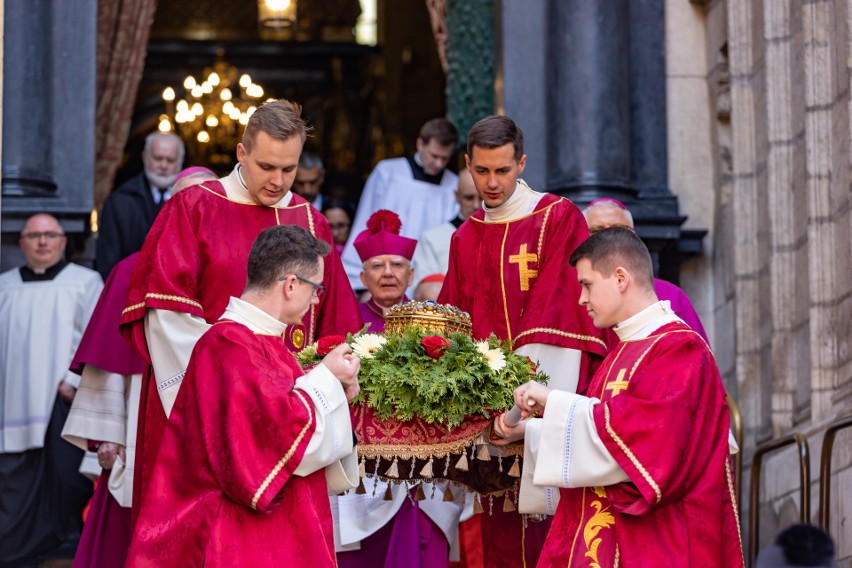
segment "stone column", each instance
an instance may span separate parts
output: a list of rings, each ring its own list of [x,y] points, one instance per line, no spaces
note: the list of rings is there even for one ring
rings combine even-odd
[[[22,258],[17,243],[17,237],[26,218],[37,212],[48,212],[58,217],[69,237],[67,256],[71,257],[81,248],[88,231],[88,221],[93,204],[97,4],[97,0],[5,0],[4,11],[2,203],[2,252],[0,270],[21,264]]]
[[[629,13],[627,0],[550,0],[548,4],[546,59],[549,75],[547,98],[550,122],[547,132],[548,149],[547,190],[567,194],[580,201],[590,201],[602,194],[629,200],[637,194],[630,184],[630,106]]]

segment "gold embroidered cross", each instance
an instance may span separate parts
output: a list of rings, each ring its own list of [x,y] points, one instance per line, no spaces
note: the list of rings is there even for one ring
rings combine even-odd
[[[622,390],[626,390],[628,386],[629,382],[623,379],[627,369],[621,369],[617,376],[616,381],[610,383],[606,385],[605,390],[612,391],[612,396],[614,397],[618,395]]]
[[[521,245],[518,254],[512,255],[508,258],[510,263],[519,265],[520,277],[520,286],[522,291],[529,291],[530,287],[530,279],[538,277],[538,270],[529,268],[528,263],[538,261],[538,256],[533,253],[528,253],[527,248],[527,243]]]

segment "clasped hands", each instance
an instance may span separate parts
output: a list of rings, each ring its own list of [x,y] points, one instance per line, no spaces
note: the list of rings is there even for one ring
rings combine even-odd
[[[324,357],[322,362],[341,383],[343,387],[348,402],[350,402],[356,398],[361,390],[358,381],[358,375],[360,368],[360,358],[354,354],[351,347],[348,344],[344,343],[337,347]]]
[[[507,424],[506,419],[508,412],[502,414],[494,419],[491,442],[495,445],[502,446],[523,439],[527,422],[530,417],[544,412],[547,399],[551,389],[535,381],[530,381],[515,389],[514,394],[515,405],[521,409],[521,421],[513,426]]]

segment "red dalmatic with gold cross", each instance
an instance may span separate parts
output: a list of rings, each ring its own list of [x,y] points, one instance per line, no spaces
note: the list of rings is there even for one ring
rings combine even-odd
[[[157,309],[186,313],[202,318],[212,325],[222,315],[231,296],[240,297],[246,284],[248,255],[254,241],[260,232],[267,227],[286,224],[303,227],[320,239],[332,244],[332,250],[324,259],[324,284],[328,290],[304,317],[302,325],[288,326],[284,343],[290,348],[300,349],[320,336],[342,334],[360,329],[361,323],[356,301],[334,247],[329,226],[325,218],[295,193],[287,207],[268,207],[230,200],[220,182],[212,181],[180,191],[168,201],[157,217],[149,233],[132,276],[126,307],[121,317],[121,332],[150,364],[144,332],[144,317],[147,309]],[[138,474],[134,484],[134,500],[137,504],[167,421],[150,368],[143,379],[136,454]]]
[[[212,327],[198,343],[168,423],[154,467],[150,468],[145,498],[141,500],[127,564],[134,567],[187,566],[223,567],[295,566],[336,567],[333,538],[333,526],[324,469],[302,477],[294,474],[316,429],[316,409],[308,395],[294,388],[296,379],[304,373],[280,337],[255,334],[247,326],[224,319]]]
[[[666,324],[645,339],[622,341],[609,354],[592,380],[587,394],[602,401],[593,408],[594,427],[606,448],[631,480],[604,487],[562,489],[559,505],[539,561],[538,567],[615,567],[678,566],[723,568],[744,566],[728,439],[730,422],[725,390],[712,354],[703,339],[682,322]]]
[[[543,196],[533,212],[526,216],[505,223],[485,222],[483,210],[479,210],[453,234],[448,273],[438,301],[454,305],[471,314],[474,338],[481,339],[493,333],[502,339],[511,339],[517,347],[530,343],[541,343],[570,348],[601,356],[606,352],[603,333],[595,328],[585,309],[578,304],[580,290],[575,271],[567,262],[571,254],[588,236],[584,217],[571,202],[555,195],[548,194]]]
[[[552,194],[544,194],[530,214],[507,222],[486,222],[484,210],[478,211],[453,234],[448,273],[438,301],[454,305],[471,314],[474,338],[483,339],[494,333],[500,338],[512,340],[516,348],[527,344],[538,343],[573,349],[583,352],[577,392],[583,392],[588,383],[593,366],[606,352],[603,332],[594,327],[585,309],[579,305],[580,288],[575,271],[567,262],[571,254],[588,236],[585,219],[575,205],[568,200]],[[549,522],[528,523],[516,512],[505,513],[497,507],[490,512],[471,520],[476,523],[481,516],[485,567],[517,568],[535,565]]]

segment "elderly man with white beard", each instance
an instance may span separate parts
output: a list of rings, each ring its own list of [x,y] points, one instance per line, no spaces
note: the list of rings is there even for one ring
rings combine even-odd
[[[144,168],[142,172],[115,189],[106,200],[101,215],[96,250],[96,268],[104,280],[119,261],[140,250],[155,218],[164,204],[172,195],[172,186],[178,173],[182,167],[185,151],[184,142],[176,134],[155,132],[147,136],[142,156]]]

